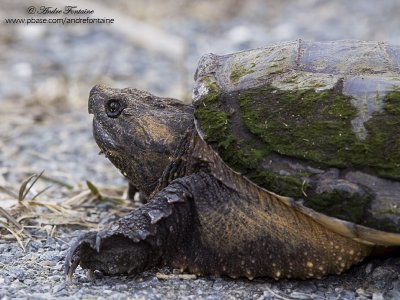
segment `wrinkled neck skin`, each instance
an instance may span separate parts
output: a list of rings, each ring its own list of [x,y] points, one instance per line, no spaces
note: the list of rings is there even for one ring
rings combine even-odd
[[[166,187],[175,179],[190,175],[196,172],[198,168],[195,162],[192,158],[192,154],[194,147],[195,140],[197,136],[194,125],[192,125],[180,141],[176,148],[176,150],[170,160],[170,162],[164,170],[162,176],[159,178],[157,186],[151,192],[150,196],[154,195]]]
[[[107,158],[111,161],[132,184],[138,191],[150,196],[169,184],[173,179],[184,176],[191,172],[187,162],[195,131],[193,121],[193,108],[175,99],[157,97],[147,92],[134,89],[112,89],[100,85],[93,88],[90,94],[89,105],[89,112],[94,114],[93,125],[93,134],[98,145]]]

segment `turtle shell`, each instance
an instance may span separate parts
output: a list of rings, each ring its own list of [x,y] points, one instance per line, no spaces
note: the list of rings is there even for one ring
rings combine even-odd
[[[214,148],[227,165],[261,187],[282,196],[294,198],[296,202],[323,214],[372,228],[388,232],[400,233],[400,47],[383,43],[348,40],[332,42],[306,42],[302,40],[275,44],[268,47],[220,56],[209,54],[202,58],[196,71],[193,98],[196,126],[201,137]]]

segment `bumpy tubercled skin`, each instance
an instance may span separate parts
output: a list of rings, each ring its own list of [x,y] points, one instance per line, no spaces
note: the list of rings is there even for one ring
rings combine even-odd
[[[146,195],[150,201],[102,231],[85,233],[71,248],[66,259],[65,271],[70,280],[78,265],[90,271],[99,270],[107,274],[135,274],[150,268],[166,265],[199,275],[226,275],[234,278],[266,276],[276,278],[318,278],[328,274],[338,274],[359,262],[370,253],[371,246],[333,232],[302,211],[256,185],[228,168],[215,152],[199,137],[193,122],[193,107],[181,104],[178,100],[157,97],[135,89],[113,89],[97,85],[91,91],[88,111],[94,115],[93,127],[95,139],[102,151],[129,180],[134,187]]]

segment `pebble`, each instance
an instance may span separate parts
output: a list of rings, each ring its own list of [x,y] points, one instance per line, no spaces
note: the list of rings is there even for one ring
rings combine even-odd
[[[356,292],[358,296],[362,296],[366,298],[370,298],[371,297],[371,293],[364,290],[365,289],[359,288],[355,290],[357,291]]]
[[[58,275],[63,273],[59,272],[61,273],[56,272],[56,275],[52,275],[52,279],[57,282],[62,281],[66,280],[65,279],[65,276],[63,275]]]
[[[125,284],[119,284],[115,285],[114,289],[117,291],[122,291],[127,290],[128,286]]]
[[[44,260],[39,263],[43,266],[55,266],[56,264],[56,262],[47,260]]]
[[[373,267],[371,263],[367,264],[367,265],[365,269],[365,273],[367,274],[370,274],[372,270],[372,266]]]
[[[388,291],[384,293],[384,299],[400,299],[400,289],[393,288],[393,289]]]
[[[354,292],[350,291],[342,290],[344,291],[342,291],[338,294],[338,298],[341,299],[351,300],[356,299],[356,296]]]
[[[66,284],[65,282],[57,285],[56,285],[52,288],[52,292],[53,294],[57,293],[66,288]]]
[[[9,251],[10,247],[8,244],[4,244],[0,243],[0,254],[4,253],[8,251]]]
[[[70,245],[67,243],[63,243],[60,248],[61,248],[61,250],[65,252],[66,251],[69,249]]]
[[[377,293],[373,293],[372,296],[372,300],[384,300],[383,295],[382,293],[376,292]]]
[[[11,278],[15,278],[19,281],[23,281],[26,276],[25,270],[24,270],[21,268],[14,268],[8,273]]]
[[[26,279],[24,280],[24,284],[25,284],[29,286],[33,284],[34,282],[34,280],[30,279]]]
[[[290,293],[290,297],[291,297],[295,299],[303,300],[310,299],[311,297],[311,295],[309,294],[293,291],[295,292]]]
[[[46,251],[48,252],[44,252],[40,257],[40,259],[44,260],[53,261],[58,261],[62,259],[62,257],[60,251]]]

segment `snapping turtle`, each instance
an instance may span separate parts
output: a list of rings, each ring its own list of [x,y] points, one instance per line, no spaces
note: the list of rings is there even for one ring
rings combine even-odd
[[[175,99],[161,98],[137,89],[113,89],[98,85],[91,90],[88,111],[94,115],[93,126],[95,140],[102,151],[132,184],[150,199],[146,204],[100,232],[90,232],[80,236],[67,255],[65,272],[70,278],[78,265],[85,269],[102,271],[108,274],[137,273],[156,266],[169,265],[192,273],[248,277],[267,276],[275,278],[319,278],[327,274],[339,274],[370,254],[374,247],[400,246],[400,47],[375,42],[345,41],[319,43],[296,41],[282,43],[259,49],[221,56],[210,54],[203,57],[196,72],[192,105],[185,105]]]

